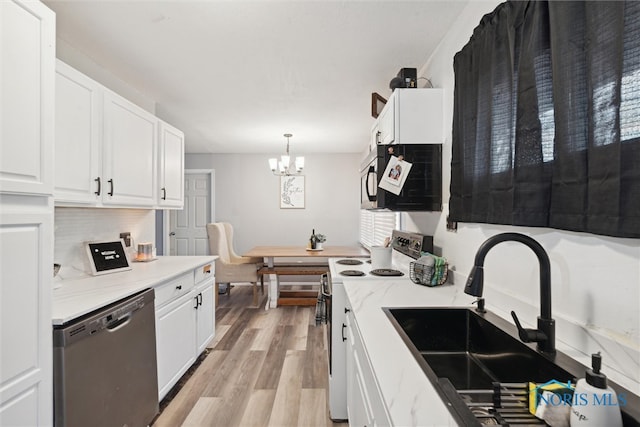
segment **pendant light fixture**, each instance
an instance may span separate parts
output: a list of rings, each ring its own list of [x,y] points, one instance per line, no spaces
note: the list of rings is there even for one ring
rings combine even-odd
[[[289,153],[290,149],[290,144],[289,140],[293,135],[289,133],[283,135],[287,139],[286,154],[281,156],[280,161],[276,158],[270,158],[269,161],[270,168],[274,175],[285,176],[300,174],[304,167],[304,157],[291,158]]]

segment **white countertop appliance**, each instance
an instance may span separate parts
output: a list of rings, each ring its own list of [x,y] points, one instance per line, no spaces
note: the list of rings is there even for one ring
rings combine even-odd
[[[370,260],[353,258],[329,258],[329,274],[322,283],[327,313],[327,336],[329,359],[329,403],[330,417],[334,420],[347,420],[346,363],[346,339],[344,332],[346,325],[346,296],[343,284],[343,280],[356,281],[387,280],[391,278],[411,282],[409,276],[409,264],[419,258],[422,252],[433,252],[433,240],[432,236],[394,230],[391,237],[392,257],[392,266],[388,269],[372,269]]]

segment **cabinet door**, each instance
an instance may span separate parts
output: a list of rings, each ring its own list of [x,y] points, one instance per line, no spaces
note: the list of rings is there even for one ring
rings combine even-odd
[[[0,5],[0,191],[16,193],[53,195],[53,150],[55,67],[55,14],[41,3],[3,0]]]
[[[346,371],[347,381],[347,409],[349,425],[358,426],[373,426],[373,417],[364,381],[359,359],[357,344],[357,337],[354,330],[353,318],[350,314],[346,316],[347,332],[347,347],[346,351],[347,365]]]
[[[198,287],[198,296],[197,319],[197,347],[196,351],[197,355],[201,354],[206,348],[209,343],[213,338],[215,333],[215,325],[214,304],[215,300],[214,289],[214,280],[211,280],[203,285]]]
[[[51,303],[53,248],[53,212],[46,198],[39,198],[27,210],[19,211],[19,207],[0,195],[0,316],[0,340],[2,352],[0,359],[0,426],[51,426],[53,414],[51,394],[52,386],[52,352]],[[39,203],[43,205],[36,211],[34,205]]]
[[[396,126],[395,143],[402,144],[442,144],[444,140],[443,109],[443,89],[427,88],[429,89],[396,89],[397,95],[395,99],[395,114]]]
[[[378,126],[377,140],[379,144],[390,144],[395,141],[396,125],[395,118],[396,98],[397,94],[393,94],[383,109],[377,120]]]
[[[56,109],[55,192],[55,204],[74,203],[95,205],[100,199],[100,195],[104,187],[101,178],[100,164],[102,109],[102,87],[96,82],[62,62],[58,60],[56,66]]]
[[[161,121],[159,127],[159,153],[159,186],[158,205],[161,207],[182,209],[184,204],[184,199],[183,195],[184,187],[184,134],[177,129]]]
[[[103,197],[103,204],[143,207],[142,206],[155,206],[156,198],[157,168],[157,119],[151,114],[113,92],[105,90],[104,100]]]
[[[195,322],[196,316],[192,294],[188,294],[171,303],[156,312],[156,336],[159,398],[161,400],[179,379],[195,361],[196,335],[196,326]]]

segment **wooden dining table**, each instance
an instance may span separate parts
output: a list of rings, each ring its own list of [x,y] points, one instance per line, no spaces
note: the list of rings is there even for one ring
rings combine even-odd
[[[271,279],[268,288],[268,299],[265,309],[277,307],[279,305],[314,305],[317,297],[317,291],[281,291],[278,277],[279,273],[289,275],[296,274],[300,275],[319,274],[323,271],[328,271],[327,258],[356,258],[369,257],[369,251],[360,246],[325,246],[320,250],[312,250],[302,246],[255,246],[242,256],[263,258],[266,265],[262,270],[261,274],[269,274]],[[275,258],[279,259],[277,264]]]

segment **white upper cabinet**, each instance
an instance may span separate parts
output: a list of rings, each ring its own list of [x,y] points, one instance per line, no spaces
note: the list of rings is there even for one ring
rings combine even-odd
[[[54,105],[54,74],[48,71],[55,69],[55,14],[39,2],[26,2],[0,1],[0,190],[7,193],[52,195],[53,191],[53,139],[54,113],[52,108],[43,108],[44,105]]]
[[[440,144],[444,143],[443,120],[443,90],[434,88],[416,89],[405,89],[399,88],[393,92],[377,119],[377,127],[374,136],[379,144]]]
[[[106,89],[104,93],[103,168],[103,190],[102,200],[105,205],[137,206],[142,207],[147,206],[152,207],[156,204],[157,162],[157,118],[153,115],[122,97]]]
[[[183,209],[184,158],[184,134],[151,114],[66,64],[58,60],[56,66],[56,111],[55,115],[56,137],[55,170],[55,205],[62,206],[151,208],[166,208]]]
[[[162,121],[159,121],[159,185],[157,206],[164,208],[177,208],[182,209],[184,204],[184,133]]]
[[[103,187],[100,162],[102,157],[100,153],[102,146],[102,88],[98,83],[64,63],[58,60],[56,66],[56,111],[55,196],[56,203],[95,204],[102,199],[100,197]]]

